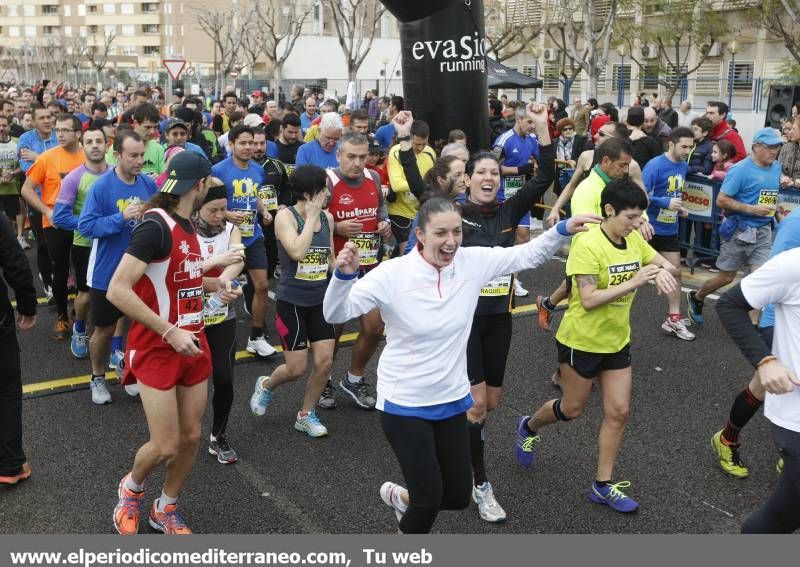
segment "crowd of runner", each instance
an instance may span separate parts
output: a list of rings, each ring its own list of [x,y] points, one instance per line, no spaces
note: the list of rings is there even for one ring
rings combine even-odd
[[[169,105],[157,89],[95,90],[45,82],[32,88],[0,87],[0,266],[16,301],[16,325],[25,332],[36,323],[37,286],[57,313],[50,337],[65,344],[64,355],[88,360],[91,402],[102,406],[113,401],[106,371],[114,369],[127,395],[141,397],[150,435],[119,483],[113,525],[120,534],[138,534],[146,478],[158,465],[167,467],[162,493],[149,507],[148,524],[167,534],[192,533],[176,506],[201,444],[224,465],[239,459],[226,434],[234,396],[237,309],[245,310],[249,327],[246,351],[264,359],[278,356],[269,334],[279,338],[284,362],[255,382],[249,405],[255,417],[264,415],[283,384],[308,376],[293,427],[313,438],[330,434],[317,410],[332,410],[342,398],[380,414],[383,431],[400,464],[405,483],[384,482],[379,497],[396,513],[401,533],[429,533],[440,510],[467,508],[471,499],[486,522],[506,520],[484,460],[486,419],[500,404],[513,327],[511,313],[515,298],[529,295],[517,273],[545,264],[563,246],[570,245],[563,283],[552,293],[535,297],[540,330],[553,333],[556,310],[567,309],[556,330],[553,382],[559,394],[516,421],[514,452],[521,467],[536,467],[537,452],[553,450],[540,433],[553,423],[578,419],[597,383],[603,399],[597,471],[586,492],[591,501],[627,514],[640,507],[613,471],[630,409],[632,382],[630,312],[638,288],[651,283],[667,300],[662,332],[681,340],[701,340],[706,298],[744,273],[747,277],[723,294],[717,306],[721,321],[757,372],[733,402],[727,423],[710,440],[722,471],[740,479],[750,474],[740,454],[740,431],[763,403],[778,447],[778,485],[763,507],[747,518],[744,532],[792,532],[800,526],[800,282],[799,216],[779,210],[778,191],[800,188],[800,116],[785,130],[759,129],[747,149],[723,102],[711,101],[700,116],[686,102],[677,113],[668,100],[638,98],[621,122],[619,108],[590,99],[568,107],[557,98],[541,104],[488,97],[490,145],[479,149],[455,128],[445,140],[432,140],[429,126],[405,110],[403,97],[379,97],[371,90],[355,109],[297,87],[284,103],[256,91],[247,97],[230,90],[217,100],[175,92]],[[680,227],[685,216],[684,185],[690,173],[721,184],[716,204],[724,213],[714,274],[682,304]],[[6,284],[0,287],[0,350],[7,370],[0,382],[0,483],[14,484],[32,475],[22,446],[20,365],[14,315]],[[345,323],[358,319],[359,331],[345,375],[334,378],[330,373]],[[201,426],[212,378],[212,428],[204,442]],[[375,381],[365,378],[365,369],[385,335]],[[270,284],[274,292],[275,321],[267,321]]]

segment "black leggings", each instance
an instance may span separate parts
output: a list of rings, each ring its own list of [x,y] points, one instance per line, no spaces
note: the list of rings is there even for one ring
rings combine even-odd
[[[757,534],[788,534],[800,529],[800,433],[782,428],[773,424],[772,429],[773,439],[784,461],[783,471],[772,493],[764,504],[752,513],[745,521],[742,527],[742,533]]]
[[[53,267],[52,289],[59,316],[66,317],[68,312],[68,280],[70,269],[71,250],[74,232],[52,227],[43,228],[48,251]]]
[[[443,420],[436,421],[381,412],[381,421],[384,432],[397,457],[406,482],[410,504],[399,525],[401,532],[408,534],[429,533],[440,510],[457,510],[466,508],[469,504],[472,490],[472,473],[467,419],[465,412]]]
[[[0,372],[0,476],[12,476],[18,474],[26,460],[22,445],[22,384],[21,377],[20,356],[14,320],[14,314],[9,307],[8,311],[0,312],[0,358],[3,362],[3,368]]]
[[[52,271],[53,273],[52,263],[48,251],[42,225],[42,217],[41,213],[34,211],[30,206],[28,215],[30,220],[30,224],[36,236],[37,256],[37,262],[38,270],[44,286],[48,287],[52,287]]]
[[[233,370],[235,354],[236,328],[236,319],[234,318],[215,325],[207,326],[205,330],[211,353],[213,373],[213,384],[214,388],[212,402],[213,412],[212,435],[217,436],[224,433],[234,398],[233,381]]]

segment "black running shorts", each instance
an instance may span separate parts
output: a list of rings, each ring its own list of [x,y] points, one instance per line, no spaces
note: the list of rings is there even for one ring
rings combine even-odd
[[[563,344],[556,340],[558,352],[558,359],[559,363],[566,363],[571,367],[582,377],[588,379],[593,379],[598,377],[603,371],[624,369],[631,366],[630,344],[628,344],[619,351],[615,353],[592,353],[574,349]]]

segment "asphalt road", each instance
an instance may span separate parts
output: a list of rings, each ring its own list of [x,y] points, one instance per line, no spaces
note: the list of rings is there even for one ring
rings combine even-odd
[[[693,343],[667,336],[659,327],[666,313],[666,302],[647,287],[637,297],[633,310],[634,389],[631,415],[614,478],[633,482],[629,493],[641,502],[640,512],[625,516],[586,501],[596,462],[596,437],[601,416],[599,392],[595,392],[583,417],[542,430],[539,466],[530,473],[518,467],[513,455],[516,418],[558,394],[549,382],[556,356],[553,335],[539,331],[529,311],[516,319],[502,405],[489,419],[487,429],[487,469],[498,499],[508,513],[507,523],[495,525],[481,521],[474,506],[465,511],[441,513],[434,530],[443,533],[735,533],[744,518],[764,499],[776,481],[776,454],[764,418],[759,414],[743,433],[743,455],[752,470],[749,480],[734,480],[720,471],[710,451],[710,436],[724,425],[731,402],[750,377],[751,370],[721,328],[712,307],[707,310],[707,323]],[[236,368],[234,406],[227,432],[241,459],[236,465],[222,466],[208,454],[205,441],[179,506],[195,533],[391,533],[397,529],[394,514],[382,504],[377,491],[384,480],[403,481],[398,465],[382,434],[377,413],[359,410],[341,396],[338,410],[319,412],[331,435],[312,440],[292,428],[304,385],[302,381],[279,390],[266,416],[255,418],[247,405],[254,380],[280,363],[280,355],[269,361],[245,359]],[[32,479],[13,488],[0,490],[0,533],[114,533],[111,520],[118,480],[128,471],[136,449],[147,439],[147,431],[141,404],[112,385],[113,404],[93,406],[87,386],[42,390],[41,382],[87,375],[89,363],[72,359],[68,344],[48,338],[55,314],[53,307],[42,307],[38,327],[21,336],[24,383],[36,392],[26,395],[23,407],[26,450],[33,470]],[[535,294],[554,289],[563,274],[563,264],[555,259],[538,271],[524,273],[521,280]],[[147,504],[160,493],[162,474],[158,472],[146,482]],[[334,377],[341,377],[349,365],[350,349],[342,348],[334,365]],[[246,323],[239,323],[239,349],[245,346]],[[368,379],[374,382],[377,356],[368,367]],[[207,411],[203,429],[207,436],[211,420]],[[139,531],[149,532],[145,521]]]

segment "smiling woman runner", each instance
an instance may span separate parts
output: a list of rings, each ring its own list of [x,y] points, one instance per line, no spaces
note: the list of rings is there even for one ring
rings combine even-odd
[[[482,247],[461,248],[462,218],[456,206],[447,199],[433,198],[421,207],[416,231],[418,246],[409,254],[382,264],[356,281],[359,262],[357,247],[348,242],[339,253],[334,274],[326,292],[323,308],[325,319],[333,324],[348,321],[377,307],[385,324],[386,344],[379,360],[376,407],[381,413],[383,430],[399,461],[409,490],[390,482],[384,483],[380,491],[382,499],[396,511],[401,533],[428,533],[441,509],[463,509],[468,505],[472,488],[467,413],[472,404],[464,354],[481,288],[493,278],[519,270],[534,268],[546,262],[571,234],[585,230],[584,223],[599,221],[599,217],[577,216],[559,224],[527,244],[508,248]]]

